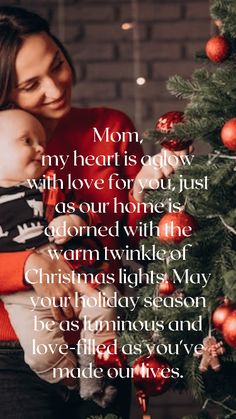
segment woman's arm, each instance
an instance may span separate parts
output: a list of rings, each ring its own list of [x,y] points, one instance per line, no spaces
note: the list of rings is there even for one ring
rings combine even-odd
[[[52,260],[49,256],[37,253],[36,251],[21,251],[23,252],[5,253],[0,253],[0,294],[5,294],[12,293],[29,289],[34,289],[38,296],[60,299],[60,297],[68,297],[68,305],[64,307],[52,307],[52,313],[55,320],[60,321],[66,318],[72,318],[76,309],[74,299],[74,288],[71,275],[72,271],[68,264],[64,260],[62,256],[57,260]],[[70,280],[60,284],[60,278],[54,274],[59,272]]]
[[[54,298],[57,303],[62,299],[63,303],[59,307],[55,306],[51,306],[52,314],[55,320],[60,321],[66,318],[71,319],[79,307],[75,307],[75,290],[73,282],[73,273],[68,263],[67,264],[61,255],[59,258],[52,259],[46,254],[38,252],[36,250],[26,259],[24,274],[26,283],[33,287],[36,293],[40,297]]]
[[[26,290],[30,288],[24,281],[24,273],[25,265],[27,258],[31,255],[32,251],[23,251],[11,253],[0,253],[0,294],[6,294]]]

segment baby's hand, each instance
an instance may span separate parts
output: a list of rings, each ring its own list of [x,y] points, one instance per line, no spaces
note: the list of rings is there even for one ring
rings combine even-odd
[[[84,295],[88,297],[97,297],[98,295],[98,291],[91,286],[91,285],[86,283],[85,281],[81,280],[80,283],[77,283],[73,284],[74,288],[79,294]]]
[[[50,228],[56,244],[63,244],[72,239],[72,237],[76,236],[76,228],[82,227],[87,225],[87,224],[82,218],[77,215],[73,214],[67,214],[56,217],[52,220],[49,225]],[[61,234],[65,232],[65,236]]]

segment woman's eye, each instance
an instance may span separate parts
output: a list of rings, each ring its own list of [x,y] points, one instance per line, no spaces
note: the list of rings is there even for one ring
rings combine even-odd
[[[53,66],[52,71],[56,71],[60,69],[63,65],[64,64],[64,60],[61,60],[59,61]]]
[[[38,84],[39,83],[35,82],[22,88],[23,91],[28,92],[35,90],[38,86]]]

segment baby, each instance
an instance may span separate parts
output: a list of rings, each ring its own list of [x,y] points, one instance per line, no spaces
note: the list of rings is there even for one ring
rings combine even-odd
[[[45,227],[61,227],[65,222],[67,227],[79,227],[88,221],[84,214],[76,210],[72,213],[61,215],[55,214],[54,207],[47,207],[48,203],[52,204],[52,195],[54,204],[64,201],[66,197],[59,188],[42,191],[40,187],[32,186],[28,180],[39,179],[44,173],[46,168],[42,164],[42,158],[46,145],[46,137],[43,127],[36,118],[22,110],[12,109],[0,112],[0,252],[12,252],[32,249],[40,255],[47,255],[50,260],[49,249],[65,243],[71,239],[70,235],[49,237],[44,233]],[[51,383],[55,383],[61,381],[70,388],[75,387],[74,379],[66,375],[66,369],[71,370],[77,366],[77,357],[70,351],[62,355],[57,350],[52,354],[50,350],[45,356],[33,354],[32,341],[36,345],[43,343],[48,347],[49,343],[58,344],[53,347],[59,347],[65,342],[63,334],[58,322],[51,332],[46,330],[36,331],[34,323],[37,315],[38,322],[53,319],[51,310],[40,307],[32,310],[32,300],[36,295],[34,291],[30,290],[1,296],[13,326],[24,352],[26,362],[39,377]],[[80,313],[80,320],[84,320],[85,315],[92,325],[95,320],[105,320],[104,324],[112,324],[116,319],[116,313],[114,309],[97,307],[92,310],[86,307],[86,301],[91,296],[97,299],[100,291],[107,299],[117,291],[113,285],[100,285],[95,289],[81,279],[74,287],[83,297],[84,305]],[[106,407],[116,394],[116,389],[111,385],[107,385],[105,379],[90,378],[80,379],[80,394],[82,398],[93,400],[102,407]],[[81,339],[94,339],[96,345],[115,337],[114,331],[104,326],[103,330],[91,332],[86,330],[82,330]],[[89,354],[81,354],[79,360],[81,369],[88,366],[90,361],[94,367],[94,356]],[[59,368],[64,372],[64,376],[53,378],[53,368]],[[50,202],[46,198],[50,194]]]

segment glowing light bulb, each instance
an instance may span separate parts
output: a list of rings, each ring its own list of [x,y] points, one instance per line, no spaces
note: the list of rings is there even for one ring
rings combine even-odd
[[[121,26],[122,29],[125,30],[129,30],[133,28],[133,23],[131,22],[124,22]]]
[[[142,84],[143,86],[146,82],[146,79],[143,77],[139,77],[136,79],[136,83],[141,86]]]

